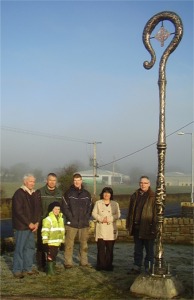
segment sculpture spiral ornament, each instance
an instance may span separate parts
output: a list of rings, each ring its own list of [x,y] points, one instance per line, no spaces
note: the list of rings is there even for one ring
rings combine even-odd
[[[182,22],[180,18],[176,13],[168,11],[164,11],[156,14],[146,23],[143,33],[143,42],[145,47],[151,55],[151,61],[145,61],[143,65],[145,69],[151,69],[154,65],[156,60],[156,56],[150,42],[150,36],[152,32],[159,22],[166,20],[172,22],[175,28],[174,36],[169,45],[164,52],[161,58],[159,65],[159,77],[158,81],[159,89],[160,109],[159,118],[159,130],[157,147],[158,153],[158,170],[156,186],[156,199],[157,221],[157,234],[156,245],[155,264],[155,268],[156,274],[165,274],[165,268],[163,260],[163,252],[162,237],[163,229],[164,213],[166,193],[165,182],[165,162],[166,144],[165,121],[165,109],[166,87],[166,75],[165,73],[167,60],[169,56],[176,48],[180,42],[182,38],[183,34],[183,26]],[[166,39],[164,36],[163,41]]]

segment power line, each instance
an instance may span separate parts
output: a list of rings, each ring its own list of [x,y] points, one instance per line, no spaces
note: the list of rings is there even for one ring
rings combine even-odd
[[[98,166],[98,168],[101,168],[108,165],[113,163],[124,159],[135,154],[144,150],[152,146],[157,143],[156,141],[140,149],[133,152],[118,159],[112,161],[108,163]],[[191,122],[182,127],[171,133],[166,136],[167,137],[168,137],[183,129],[188,126],[192,124],[193,122],[194,124],[194,121],[191,121]]]
[[[5,126],[1,126],[1,129],[6,131],[10,131],[13,132],[26,134],[40,136],[48,138],[58,139],[67,141],[76,142],[85,143],[87,144],[91,142],[84,140],[70,137],[58,135],[46,133],[27,130],[16,128]]]
[[[6,126],[1,126],[2,131],[3,130],[10,131],[14,132],[27,134],[40,136],[57,139],[75,142],[78,142],[88,144],[93,144],[93,143],[80,139],[73,138],[69,137],[51,134],[47,133],[31,131],[26,130],[22,129],[14,128]],[[97,167],[97,168],[101,168],[108,165],[113,163],[124,159],[142,151],[156,144],[157,143],[156,141],[140,149],[133,152],[122,157],[105,164],[98,166]],[[194,121],[192,121],[182,127],[167,135],[165,136],[168,137],[174,134],[188,126],[194,123]]]

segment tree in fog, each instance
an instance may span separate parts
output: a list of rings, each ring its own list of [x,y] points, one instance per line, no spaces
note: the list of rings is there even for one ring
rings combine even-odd
[[[36,179],[37,182],[42,182],[43,180],[42,170],[40,169],[34,169],[27,164],[25,163],[18,163],[16,164],[15,164],[9,168],[2,167],[1,170],[1,181],[4,182],[21,182],[23,178],[24,175],[30,173],[34,175]]]
[[[73,174],[77,172],[78,172],[79,168],[78,164],[76,162],[75,164],[71,164],[66,167],[63,168],[58,175],[58,179],[59,187],[63,192],[66,192],[73,183]]]
[[[132,167],[130,170],[129,174],[130,178],[130,183],[133,185],[137,185],[139,183],[139,179],[142,175],[146,175],[146,171],[145,173],[143,169],[142,171],[142,168],[138,167]]]
[[[35,177],[36,178],[36,182],[42,182],[44,178],[42,172],[43,174],[42,170],[38,169],[34,169],[32,172],[32,173]]]
[[[29,165],[25,163],[18,163],[10,167],[10,174],[12,174],[12,180],[15,181],[21,181],[24,175],[28,173],[29,173],[33,172],[31,171]]]
[[[1,182],[11,181],[12,177],[14,177],[10,174],[10,170],[9,169],[5,167],[1,167]]]

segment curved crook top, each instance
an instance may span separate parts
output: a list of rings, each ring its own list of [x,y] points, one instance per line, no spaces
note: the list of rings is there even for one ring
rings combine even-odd
[[[174,37],[169,45],[164,52],[162,58],[165,54],[166,61],[168,57],[173,51],[174,51],[180,42],[182,38],[183,34],[183,26],[181,18],[175,13],[170,11],[165,11],[156,14],[147,22],[144,28],[143,35],[142,37],[145,48],[147,49],[151,56],[151,60],[150,62],[146,61],[144,63],[144,68],[148,69],[152,68],[156,60],[156,56],[150,42],[150,36],[152,32],[156,26],[160,21],[167,20],[171,21],[174,24],[175,28],[175,33]]]

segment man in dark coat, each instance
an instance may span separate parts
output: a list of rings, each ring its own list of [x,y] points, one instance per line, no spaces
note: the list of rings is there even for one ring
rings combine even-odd
[[[57,187],[57,175],[54,173],[48,173],[46,181],[46,185],[39,189],[37,192],[39,192],[41,201],[41,221],[38,229],[37,236],[37,249],[36,258],[39,272],[40,271],[45,271],[46,265],[46,252],[45,245],[43,245],[42,240],[41,232],[42,228],[42,221],[48,214],[48,208],[50,204],[56,201],[61,205],[62,203],[62,191],[58,188]]]
[[[12,200],[12,220],[13,226],[15,233],[15,248],[13,260],[13,271],[14,277],[18,278],[22,278],[26,275],[32,275],[38,272],[32,269],[35,251],[35,243],[34,232],[37,231],[40,219],[40,214],[41,210],[40,205],[40,200],[38,194],[34,189],[35,182],[35,178],[32,174],[24,175],[23,181],[23,185],[14,193]]]
[[[131,272],[137,274],[141,272],[141,268],[143,261],[143,252],[144,246],[146,251],[146,255],[144,259],[144,263],[145,271],[148,271],[152,266],[154,262],[154,244],[156,233],[156,213],[155,196],[154,192],[150,189],[150,179],[146,176],[141,176],[139,184],[140,188],[131,196],[128,213],[126,221],[126,227],[130,235],[134,236],[134,265]]]
[[[65,268],[73,268],[73,262],[72,258],[73,254],[74,241],[77,234],[78,234],[78,238],[80,243],[80,249],[79,253],[80,259],[80,265],[84,267],[90,267],[87,254],[88,250],[89,226],[89,222],[93,206],[90,193],[85,189],[83,187],[82,182],[82,178],[80,174],[74,174],[73,179],[73,184],[70,188],[65,194],[63,198],[62,210],[65,216],[66,220],[66,232],[65,243],[64,264]]]

